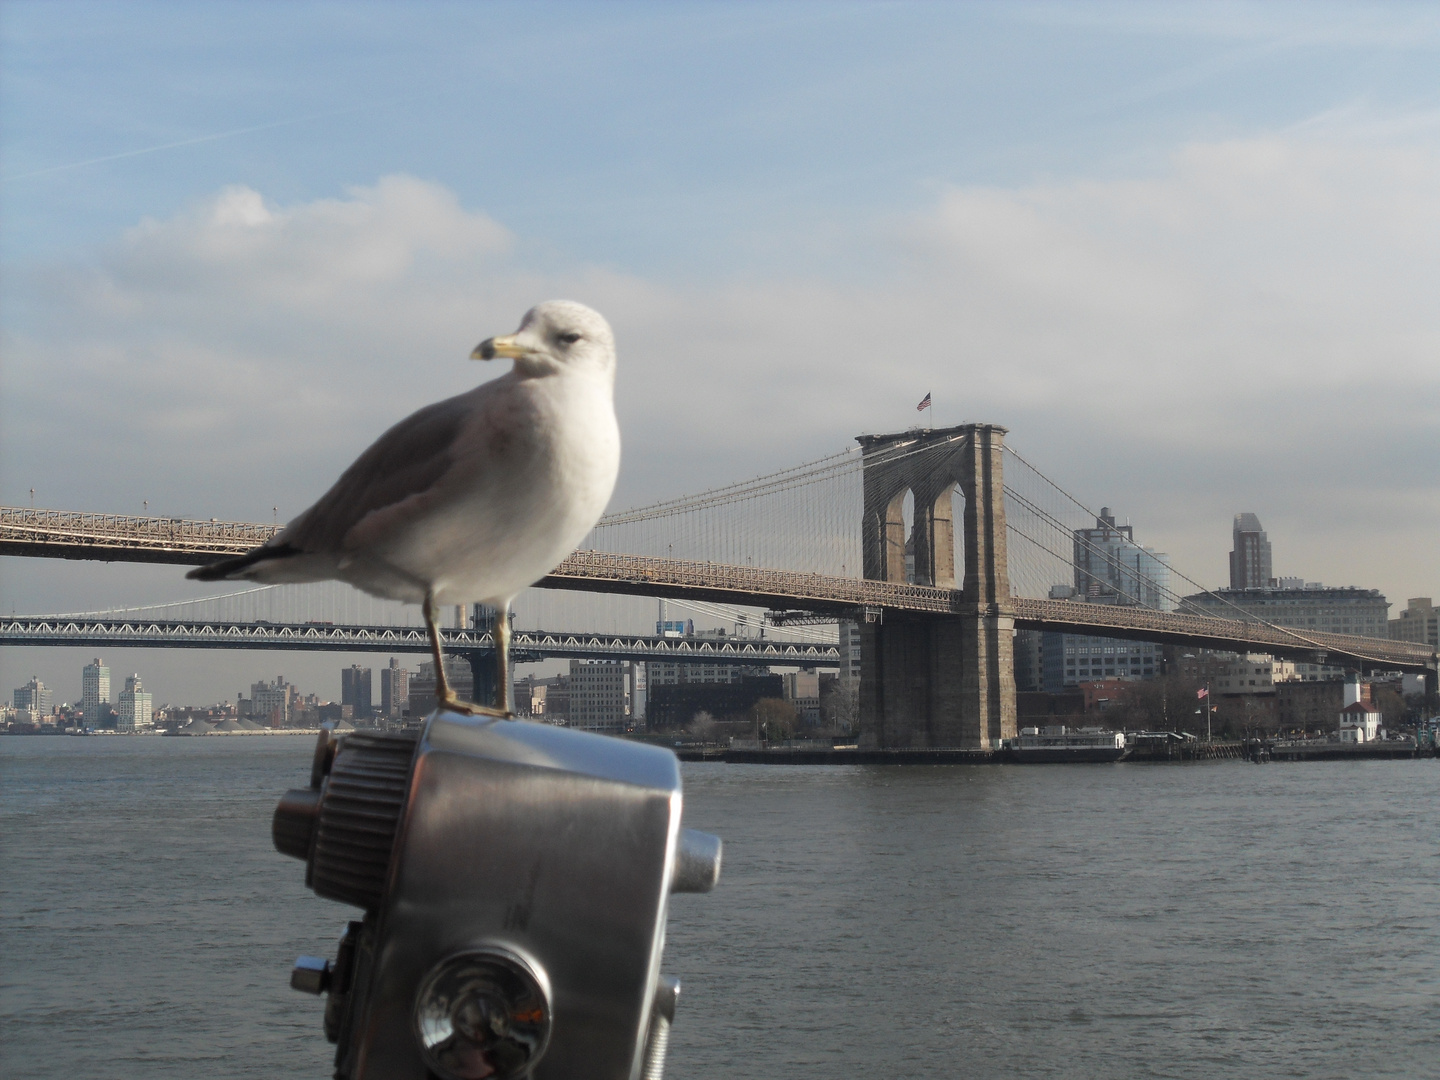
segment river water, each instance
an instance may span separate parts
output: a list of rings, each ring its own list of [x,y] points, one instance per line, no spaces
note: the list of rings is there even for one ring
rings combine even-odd
[[[988,1077],[1414,1077],[1440,1074],[1440,762],[890,767],[686,766],[686,823],[726,838],[724,878],[713,894],[674,898],[665,968],[684,982],[667,1075],[683,1078]],[[268,819],[279,793],[306,780],[312,741],[304,738],[0,738],[0,1074],[9,1079],[329,1077],[331,1048],[320,1032],[321,1001],[288,990],[288,964],[299,952],[331,952],[349,910],[305,891],[302,866],[270,849]]]

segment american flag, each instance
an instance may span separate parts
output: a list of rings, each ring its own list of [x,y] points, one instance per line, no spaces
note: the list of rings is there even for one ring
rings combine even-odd
[[[1204,699],[1208,697],[1208,688],[1204,688],[1197,690],[1197,699]]]
[[[931,407],[931,393],[927,391],[927,393],[917,406],[917,412],[922,412]]]

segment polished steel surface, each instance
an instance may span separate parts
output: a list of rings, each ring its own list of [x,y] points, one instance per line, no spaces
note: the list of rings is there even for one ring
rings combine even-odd
[[[656,998],[675,998],[658,975],[670,887],[703,892],[719,873],[720,841],[703,833],[680,840],[681,785],[679,763],[669,750],[546,725],[481,719],[443,713],[432,716],[415,753],[412,776],[383,899],[358,940],[356,974],[348,990],[347,1018],[339,1025],[338,1074],[361,1080],[518,1074],[522,1066],[540,1080],[581,1076],[633,1080],[641,1075],[657,1037],[662,1049],[669,1022]],[[507,983],[504,970],[529,974],[545,1001],[548,1048],[516,1018],[535,1010],[503,1003],[524,998],[522,977]],[[509,968],[495,956],[519,958]]]

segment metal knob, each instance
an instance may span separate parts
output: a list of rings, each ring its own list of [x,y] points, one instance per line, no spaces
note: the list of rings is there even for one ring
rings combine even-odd
[[[680,836],[669,890],[673,893],[705,893],[711,891],[718,882],[721,868],[723,843],[719,837],[693,829],[683,829]]]
[[[311,788],[289,790],[276,807],[272,823],[272,837],[277,851],[307,861],[307,882],[318,895],[374,910],[383,896],[395,835],[402,817],[418,733],[355,732],[337,741],[322,731],[316,750]]]
[[[332,966],[326,959],[307,955],[298,956],[292,969],[290,984],[293,989],[317,995],[324,993],[330,988]]]
[[[281,799],[275,810],[272,822],[272,837],[274,845],[279,852],[303,860],[309,859],[316,824],[319,817],[322,793],[319,789],[291,789]]]

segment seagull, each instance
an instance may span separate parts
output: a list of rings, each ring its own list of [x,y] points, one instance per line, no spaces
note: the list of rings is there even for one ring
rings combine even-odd
[[[551,571],[591,530],[609,501],[618,471],[621,444],[614,408],[615,351],[612,330],[602,315],[577,302],[558,300],[541,303],[526,313],[516,334],[485,339],[469,356],[474,360],[512,359],[513,370],[468,392],[422,408],[383,433],[318,501],[265,543],[240,556],[202,566],[187,574],[188,579],[296,583],[338,579],[378,597],[422,605],[435,663],[438,706],[470,715],[512,717],[508,672],[509,606],[518,593]],[[436,615],[439,605],[476,602],[496,607],[497,706],[461,702],[446,680]]]

